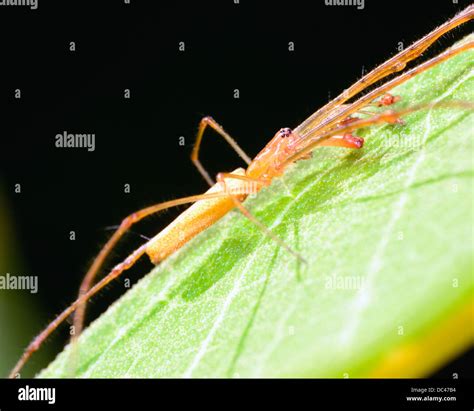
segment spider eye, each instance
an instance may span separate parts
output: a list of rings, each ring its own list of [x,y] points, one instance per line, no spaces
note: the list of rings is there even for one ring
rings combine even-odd
[[[280,131],[280,136],[283,138],[285,138],[291,135],[292,131],[290,128],[282,128]]]

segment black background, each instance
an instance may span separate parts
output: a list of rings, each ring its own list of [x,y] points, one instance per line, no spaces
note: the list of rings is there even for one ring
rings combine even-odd
[[[206,184],[189,159],[196,129],[201,116],[211,115],[232,134],[252,158],[281,126],[293,127],[361,76],[363,68],[367,71],[396,53],[399,41],[407,46],[468,5],[468,1],[384,1],[366,0],[364,10],[349,6],[325,6],[324,0],[271,2],[243,0],[236,6],[233,0],[157,2],[132,0],[129,6],[122,1],[65,1],[39,0],[39,10],[30,10],[26,7],[0,7],[0,161],[1,179],[10,205],[21,256],[29,275],[39,275],[40,292],[35,296],[43,323],[38,325],[38,330],[74,299],[81,278],[93,257],[110,234],[106,227],[118,224],[128,213],[154,203],[204,191]],[[214,133],[205,136],[202,158],[211,175],[236,168],[242,162]],[[83,149],[59,149],[54,147],[54,137],[65,130],[72,133],[96,133],[96,150],[91,153]],[[95,299],[89,313],[92,318],[99,313],[124,290],[119,281]],[[151,236],[176,215],[174,211],[149,220],[134,231]],[[436,54],[470,31],[467,26],[443,37],[422,59]],[[436,376],[450,376],[452,372],[467,373],[466,361],[472,362],[472,352]],[[138,235],[130,234],[114,255],[119,258],[143,241]],[[134,281],[147,272],[150,264],[142,263],[127,276]],[[22,195],[14,194],[15,183],[22,184]],[[122,98],[125,88],[131,89],[131,100]],[[177,51],[180,40],[186,43],[185,53]],[[13,98],[17,87],[23,92],[20,100]],[[288,52],[288,41],[295,42],[295,52]],[[69,51],[69,41],[76,42],[76,52]],[[233,89],[240,89],[240,99],[233,99]],[[186,147],[178,145],[179,136],[185,136]],[[131,184],[131,194],[124,194],[125,183]],[[70,230],[76,231],[76,241],[69,241]],[[66,335],[53,339],[60,345]]]
[[[284,404],[291,404],[294,409],[305,409],[308,405],[325,409],[402,410],[455,410],[471,408],[470,381],[466,380],[400,379],[381,380],[361,379],[295,379],[291,380],[279,379],[256,380],[236,379],[219,380],[215,379],[181,379],[175,380],[153,379],[67,379],[19,380],[0,380],[0,386],[3,390],[1,401],[3,410],[70,410],[72,402],[76,409],[102,408],[113,409],[136,409],[138,403],[158,407],[157,403],[179,404],[180,408],[191,409],[200,406],[208,410],[221,410],[223,402],[231,400],[234,407],[238,409],[247,409],[250,402],[256,409],[277,409]],[[55,404],[51,405],[45,401],[18,401],[18,390],[26,386],[38,388],[55,387]],[[454,388],[457,392],[445,396],[456,397],[455,401],[438,402],[434,401],[416,402],[406,399],[414,395],[412,388],[418,389],[434,390],[434,394],[423,394],[433,396],[442,396],[446,389]]]

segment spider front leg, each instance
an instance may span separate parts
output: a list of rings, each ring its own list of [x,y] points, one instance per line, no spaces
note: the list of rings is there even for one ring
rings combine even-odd
[[[233,149],[246,163],[248,166],[251,162],[250,157],[244,152],[233,138],[212,118],[212,117],[208,116],[203,118],[200,122],[197,135],[196,136],[196,140],[192,151],[191,158],[192,161],[200,173],[210,186],[214,186],[214,182],[207,171],[202,165],[199,159],[199,152],[203,136],[205,129],[209,126],[222,136]]]

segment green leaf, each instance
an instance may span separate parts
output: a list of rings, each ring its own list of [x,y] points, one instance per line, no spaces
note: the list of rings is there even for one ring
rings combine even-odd
[[[264,235],[251,222],[234,210],[157,267],[114,304],[82,334],[75,351],[68,347],[39,377],[77,376],[82,377],[306,377],[418,376],[427,374],[472,343],[473,269],[473,114],[470,110],[446,107],[414,112],[405,118],[406,124],[377,126],[358,133],[366,138],[365,148],[357,151],[333,148],[316,149],[312,159],[298,162],[270,186],[245,203],[257,218],[308,260],[304,265]],[[438,101],[474,101],[474,53],[469,50],[416,77],[393,91],[402,98],[397,108]]]

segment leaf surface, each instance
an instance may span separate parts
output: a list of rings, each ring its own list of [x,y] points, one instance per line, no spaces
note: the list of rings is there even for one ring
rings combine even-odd
[[[405,118],[406,125],[376,126],[356,133],[366,138],[366,145],[359,151],[331,148],[316,149],[311,160],[301,161],[289,168],[285,175],[245,203],[255,216],[308,261],[303,264],[266,237],[249,221],[236,211],[230,213],[157,267],[114,304],[81,335],[77,348],[76,368],[72,376],[89,377],[302,377],[423,376],[472,343],[473,264],[473,113],[469,110],[446,107],[415,112]],[[467,51],[410,80],[392,92],[402,97],[396,108],[438,101],[474,101],[474,52]],[[71,376],[72,347],[67,347],[39,377]]]

